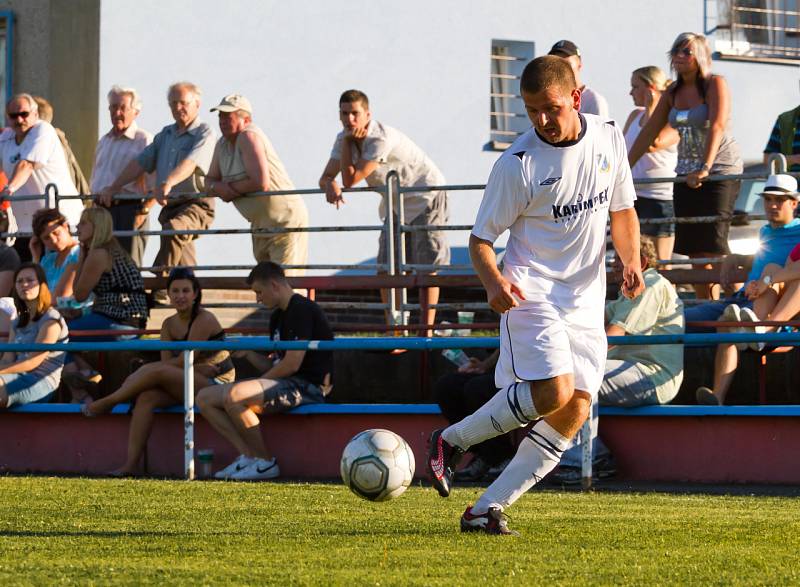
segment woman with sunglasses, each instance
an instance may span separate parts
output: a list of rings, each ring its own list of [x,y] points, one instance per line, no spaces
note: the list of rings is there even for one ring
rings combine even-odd
[[[12,295],[18,316],[12,323],[9,342],[29,344],[34,343],[60,343],[68,341],[68,329],[64,320],[54,307],[43,270],[37,263],[23,263],[14,274],[14,287]],[[63,351],[31,351],[27,352],[5,352],[0,360],[0,409],[29,403],[49,401],[59,384],[65,356]]]
[[[90,417],[110,411],[117,403],[135,401],[129,434],[128,456],[124,465],[112,474],[119,475],[129,475],[136,472],[151,429],[154,409],[183,403],[183,352],[162,351],[160,361],[146,364],[129,376],[118,390],[108,396],[84,405],[83,413]],[[161,330],[161,341],[224,341],[224,332],[214,314],[201,307],[202,291],[198,280],[190,269],[179,267],[172,270],[167,280],[167,292],[176,313],[164,321]],[[235,377],[234,367],[228,351],[203,351],[195,353],[194,374],[195,391],[208,386],[232,382]]]
[[[664,127],[671,125],[679,133],[677,175],[684,180],[674,186],[675,217],[720,216],[724,219],[710,224],[696,224],[678,223],[676,227],[675,251],[693,258],[714,257],[729,253],[728,234],[733,209],[739,190],[740,180],[706,181],[709,175],[736,175],[742,173],[743,166],[737,143],[729,133],[728,125],[731,112],[731,94],[723,77],[711,73],[711,50],[705,37],[694,33],[682,33],[675,40],[670,51],[671,66],[677,77],[662,96],[648,122],[629,151],[629,160],[632,166],[643,156]],[[719,294],[719,286],[695,285],[698,298],[716,298]]]

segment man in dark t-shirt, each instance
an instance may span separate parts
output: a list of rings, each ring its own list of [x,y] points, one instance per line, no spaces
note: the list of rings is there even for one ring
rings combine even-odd
[[[245,480],[272,479],[280,475],[276,459],[264,443],[258,415],[283,412],[302,404],[323,402],[332,387],[331,380],[333,357],[330,351],[281,350],[269,357],[248,350],[245,357],[263,373],[257,378],[204,388],[198,393],[197,404],[204,416],[215,429],[238,449],[240,454],[235,461],[214,475],[220,479]],[[272,262],[260,262],[248,276],[248,283],[256,294],[258,301],[273,311],[270,320],[270,339],[275,340],[333,340],[333,335],[324,313],[316,303],[294,292],[289,284],[281,267]]]

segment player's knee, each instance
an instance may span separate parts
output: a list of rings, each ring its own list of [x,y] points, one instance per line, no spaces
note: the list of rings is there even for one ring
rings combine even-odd
[[[553,413],[561,409],[569,403],[573,395],[573,390],[569,381],[561,377],[557,377],[541,383],[534,388],[533,399],[537,413],[543,416]]]

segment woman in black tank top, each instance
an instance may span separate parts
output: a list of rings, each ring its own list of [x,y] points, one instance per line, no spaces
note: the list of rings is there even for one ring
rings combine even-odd
[[[131,422],[127,460],[123,466],[111,474],[130,475],[136,472],[149,435],[155,409],[183,403],[183,354],[163,350],[159,361],[146,364],[129,376],[118,390],[108,396],[85,405],[83,411],[85,415],[90,417],[110,411],[117,403],[136,401]],[[201,307],[202,291],[198,280],[190,269],[179,267],[172,270],[168,278],[167,291],[176,313],[165,320],[161,329],[161,341],[195,341],[224,340],[224,333],[216,317],[210,312]],[[216,384],[232,382],[236,375],[228,351],[202,351],[195,353],[194,374],[195,391]]]

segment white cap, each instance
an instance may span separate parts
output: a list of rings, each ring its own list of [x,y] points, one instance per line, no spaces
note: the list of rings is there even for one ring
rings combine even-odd
[[[788,197],[796,200],[800,195],[798,192],[798,185],[797,181],[793,176],[786,174],[776,174],[774,175],[769,175],[765,185],[764,191],[760,192],[759,195],[779,195]]]

